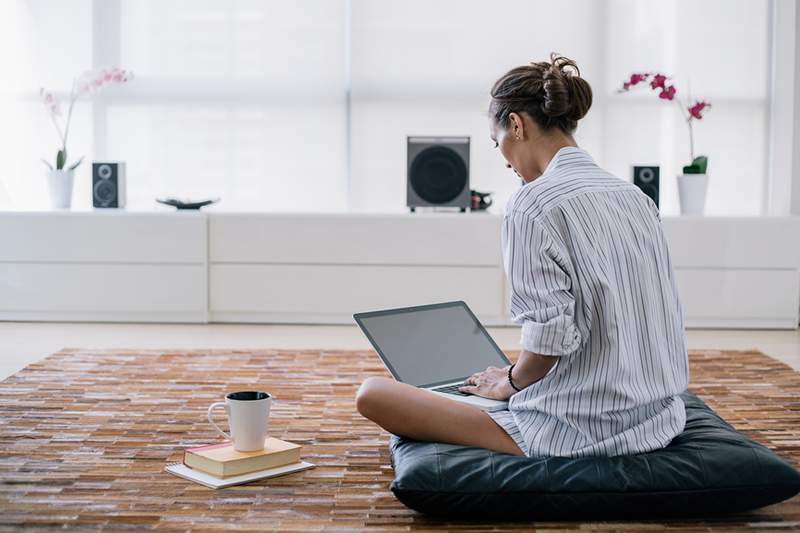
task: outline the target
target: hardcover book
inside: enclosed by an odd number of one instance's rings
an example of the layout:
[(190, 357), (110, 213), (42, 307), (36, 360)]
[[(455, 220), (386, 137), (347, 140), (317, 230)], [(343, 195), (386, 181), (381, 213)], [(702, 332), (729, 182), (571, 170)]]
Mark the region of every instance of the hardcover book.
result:
[(165, 471), (172, 474), (180, 477), (203, 485), (210, 488), (216, 489), (236, 485), (243, 484), (254, 481), (288, 474), (315, 467), (315, 465), (300, 460), (299, 462), (259, 471), (229, 477), (224, 479), (216, 477), (204, 472), (190, 468), (181, 463), (170, 463), (165, 466)]
[(217, 444), (209, 445), (186, 449), (184, 453), (183, 463), (190, 468), (204, 472), (223, 479), (249, 473), (278, 467), (299, 462), (301, 446), (296, 444), (271, 437), (266, 437), (264, 449), (250, 452), (241, 452), (235, 450), (231, 441), (227, 441)]

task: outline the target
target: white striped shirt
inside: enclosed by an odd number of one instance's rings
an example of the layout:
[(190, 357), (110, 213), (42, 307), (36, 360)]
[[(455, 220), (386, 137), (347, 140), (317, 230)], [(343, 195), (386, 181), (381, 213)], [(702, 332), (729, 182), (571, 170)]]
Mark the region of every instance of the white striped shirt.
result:
[(504, 264), (510, 287), (512, 319), (522, 326), (521, 346), (527, 351), (559, 357), (558, 364), (542, 379), (512, 396), (507, 410), (490, 413), (528, 456), (550, 456), (627, 455), (663, 448), (685, 427), (685, 407), (678, 395), (688, 387), (688, 361), (684, 342), (682, 314), (669, 255), (655, 204), (635, 186), (602, 170), (583, 149), (568, 146), (559, 150), (540, 177), (520, 188), (509, 201), (504, 218), (502, 237)]

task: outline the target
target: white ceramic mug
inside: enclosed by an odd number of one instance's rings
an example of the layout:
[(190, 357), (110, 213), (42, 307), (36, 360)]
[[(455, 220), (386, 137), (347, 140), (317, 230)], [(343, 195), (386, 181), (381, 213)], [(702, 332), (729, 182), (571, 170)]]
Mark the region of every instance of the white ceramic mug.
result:
[[(242, 391), (227, 394), (224, 402), (215, 402), (208, 407), (208, 420), (217, 431), (228, 440), (233, 441), (235, 451), (257, 451), (263, 449), (268, 430), (269, 415), (272, 397), (268, 392)], [(224, 407), (228, 416), (230, 429), (230, 435), (221, 430), (212, 419), (213, 411), (216, 407)]]

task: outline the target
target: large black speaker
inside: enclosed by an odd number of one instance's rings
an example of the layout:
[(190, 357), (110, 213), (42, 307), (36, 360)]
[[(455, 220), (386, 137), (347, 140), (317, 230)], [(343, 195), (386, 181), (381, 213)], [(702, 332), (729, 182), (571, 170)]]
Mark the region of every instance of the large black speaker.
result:
[(659, 193), (660, 171), (658, 166), (633, 166), (633, 183), (643, 191), (647, 196), (651, 198), (657, 207), (659, 206)]
[(92, 167), (92, 184), (93, 206), (96, 208), (120, 208), (125, 206), (125, 162), (93, 162)]
[(470, 137), (440, 137), (408, 136), (407, 141), (407, 205), (413, 213), (416, 207), (457, 207), (464, 211), (470, 206), (469, 163)]

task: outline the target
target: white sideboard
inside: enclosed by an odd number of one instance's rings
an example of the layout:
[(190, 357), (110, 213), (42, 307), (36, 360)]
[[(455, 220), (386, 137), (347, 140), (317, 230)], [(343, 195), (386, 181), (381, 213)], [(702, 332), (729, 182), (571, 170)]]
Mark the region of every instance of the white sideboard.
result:
[(207, 320), (207, 219), (199, 213), (129, 213), (122, 211), (66, 212), (40, 212), (0, 213), (0, 320), (203, 322)]
[[(500, 253), (500, 216), (492, 213), (294, 214), (187, 212), (68, 211), (32, 213), (0, 212), (0, 320), (68, 320), (160, 322), (218, 322), (351, 324), (354, 312), (451, 300), (465, 300), (486, 325), (509, 325), (507, 292)], [(663, 221), (688, 327), (797, 328), (800, 298), (800, 217), (737, 218), (669, 217)]]
[(504, 280), (499, 244), (500, 218), (485, 213), (464, 215), (456, 213), (416, 213), (399, 215), (342, 214), (338, 215), (283, 215), (213, 214), (209, 219), (210, 319), (216, 322), (294, 322), (353, 323), (352, 314), (356, 312), (453, 300), (465, 300), (483, 322), (490, 325), (506, 324)]
[(688, 327), (704, 328), (729, 327), (765, 328), (797, 328), (800, 308), (800, 217), (723, 218), (687, 217), (666, 218), (663, 223), (684, 311), (685, 322)]

